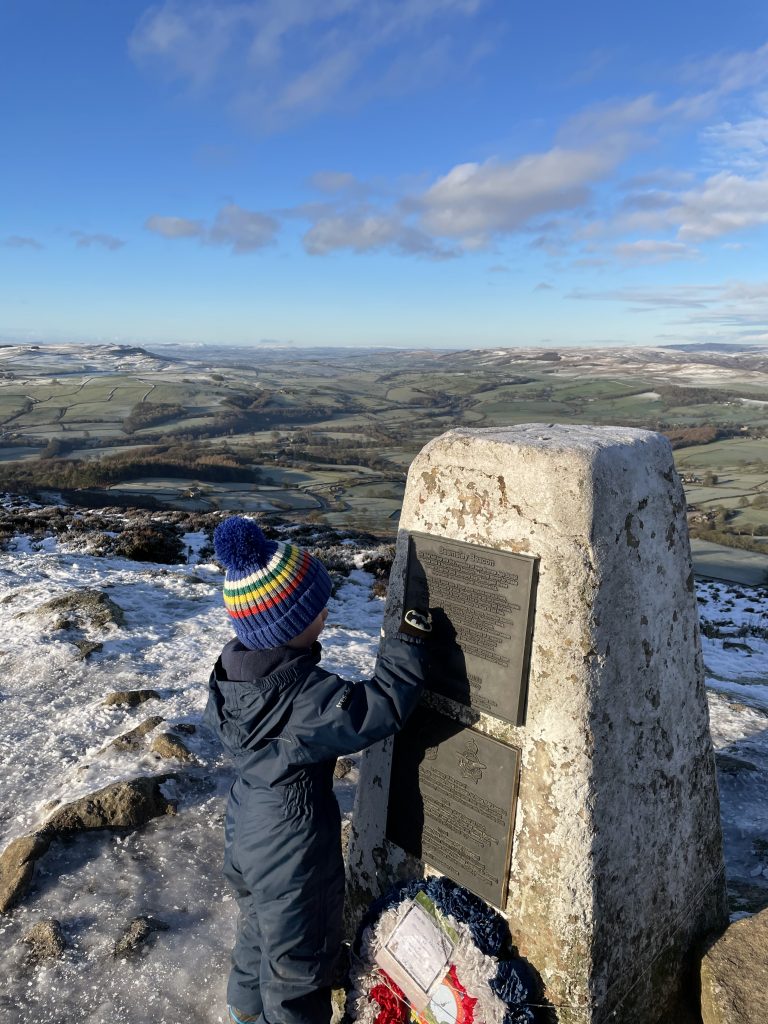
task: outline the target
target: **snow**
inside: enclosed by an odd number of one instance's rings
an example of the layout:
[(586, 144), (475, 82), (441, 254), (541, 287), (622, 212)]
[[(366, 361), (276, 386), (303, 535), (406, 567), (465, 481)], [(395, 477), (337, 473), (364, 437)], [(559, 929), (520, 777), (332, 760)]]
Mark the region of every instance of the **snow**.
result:
[[(115, 781), (143, 774), (179, 773), (165, 788), (178, 802), (178, 812), (125, 835), (107, 831), (56, 842), (40, 862), (35, 885), (27, 899), (0, 922), (0, 1022), (48, 1024), (215, 1024), (226, 1019), (225, 988), (237, 910), (220, 875), (224, 807), (232, 772), (200, 721), (210, 666), (231, 633), (220, 602), (221, 572), (199, 559), (206, 538), (203, 533), (185, 535), (190, 564), (170, 567), (86, 554), (67, 540), (16, 538), (0, 557), (0, 754), (3, 784), (0, 802), (0, 847), (43, 822), (53, 801), (69, 801)], [(768, 809), (768, 593), (709, 581), (698, 584), (713, 738), (718, 751), (754, 766), (719, 775), (729, 877), (747, 885), (768, 885), (768, 842)], [(352, 679), (368, 676), (373, 668), (384, 602), (371, 596), (372, 577), (357, 565), (331, 601), (323, 643), (323, 665)], [(104, 644), (86, 660), (50, 618), (28, 613), (54, 596), (84, 588), (102, 589), (125, 612), (125, 624), (84, 631), (84, 637)], [(164, 717), (158, 732), (183, 722), (198, 726), (195, 734), (182, 737), (196, 759), (192, 765), (159, 759), (147, 746), (140, 753), (108, 749), (109, 742), (152, 715)], [(60, 921), (71, 946), (61, 959), (34, 965), (20, 939), (35, 922), (53, 916)], [(137, 915), (147, 915), (169, 926), (132, 957), (114, 958), (114, 944)], [(153, 688), (161, 697), (134, 708), (102, 705), (111, 690)], [(357, 769), (335, 784), (344, 817), (351, 815)], [(727, 643), (747, 644), (750, 650), (728, 647)]]
[[(165, 784), (166, 794), (179, 799), (177, 816), (158, 819), (133, 834), (92, 833), (54, 844), (40, 862), (33, 893), (17, 908), (0, 919), (0, 1005), (0, 1022), (11, 1024), (33, 1018), (37, 1024), (179, 1024), (210, 1024), (226, 1019), (225, 988), (237, 910), (220, 875), (225, 799), (232, 778), (228, 765), (200, 721), (210, 666), (232, 633), (220, 602), (221, 575), (214, 565), (199, 564), (197, 556), (206, 536), (187, 534), (192, 564), (170, 567), (84, 554), (48, 537), (42, 542), (19, 536), (0, 557), (0, 741), (3, 787), (0, 808), (0, 846), (42, 824), (54, 801), (67, 802), (113, 782), (139, 775), (181, 772), (181, 781)], [(354, 679), (371, 674), (384, 602), (370, 597), (371, 576), (355, 568), (329, 605), (329, 621), (323, 636), (325, 665)], [(82, 662), (79, 650), (43, 616), (22, 614), (58, 595), (84, 588), (102, 589), (125, 612), (125, 624), (85, 633), (104, 644), (102, 651)], [(152, 715), (165, 718), (158, 731), (181, 722), (198, 725), (196, 734), (182, 737), (197, 761), (191, 766), (161, 759), (147, 749), (137, 754), (106, 749), (110, 741)], [(71, 946), (61, 960), (32, 964), (20, 939), (35, 922), (52, 916), (60, 920)], [(134, 916), (155, 917), (170, 927), (155, 934), (145, 950), (129, 958), (114, 958), (114, 945)], [(152, 688), (162, 697), (134, 708), (102, 706), (104, 697), (113, 690)], [(344, 817), (351, 814), (357, 770), (335, 784)]]

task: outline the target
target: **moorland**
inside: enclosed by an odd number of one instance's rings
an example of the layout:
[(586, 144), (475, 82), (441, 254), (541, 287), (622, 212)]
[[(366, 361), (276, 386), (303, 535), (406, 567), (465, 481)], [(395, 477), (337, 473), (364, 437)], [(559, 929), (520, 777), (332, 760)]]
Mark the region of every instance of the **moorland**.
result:
[(0, 346), (0, 490), (94, 506), (127, 504), (197, 511), (238, 510), (366, 529), (385, 536), (395, 532), (408, 464), (427, 440), (453, 427), (493, 427), (524, 422), (616, 424), (659, 430), (669, 436), (686, 487), (692, 535), (734, 547), (768, 551), (768, 349), (696, 346), (637, 348), (438, 350), (243, 348), (166, 346), (153, 350), (117, 345), (41, 345)]

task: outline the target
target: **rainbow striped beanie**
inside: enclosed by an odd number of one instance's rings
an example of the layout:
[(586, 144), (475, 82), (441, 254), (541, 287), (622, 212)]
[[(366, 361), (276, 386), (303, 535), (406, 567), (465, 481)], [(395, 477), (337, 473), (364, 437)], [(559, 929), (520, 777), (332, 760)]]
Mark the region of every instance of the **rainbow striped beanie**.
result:
[(303, 632), (326, 606), (332, 587), (331, 579), (322, 563), (306, 551), (292, 544), (269, 541), (255, 522), (240, 516), (233, 516), (220, 523), (214, 533), (214, 546), (217, 557), (226, 570), (223, 593), (224, 603), (238, 638), (244, 646), (257, 651), (283, 645)]

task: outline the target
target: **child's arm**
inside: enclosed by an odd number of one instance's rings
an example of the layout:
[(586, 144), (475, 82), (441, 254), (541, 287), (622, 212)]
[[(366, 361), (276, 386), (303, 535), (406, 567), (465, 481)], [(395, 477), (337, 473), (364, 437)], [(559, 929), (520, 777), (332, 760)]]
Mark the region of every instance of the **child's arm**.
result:
[(293, 710), (285, 739), (296, 744), (296, 764), (309, 764), (355, 752), (399, 730), (415, 707), (422, 691), (429, 652), (424, 642), (402, 634), (382, 639), (373, 677), (367, 681), (352, 683), (317, 668), (309, 677), (294, 701)]

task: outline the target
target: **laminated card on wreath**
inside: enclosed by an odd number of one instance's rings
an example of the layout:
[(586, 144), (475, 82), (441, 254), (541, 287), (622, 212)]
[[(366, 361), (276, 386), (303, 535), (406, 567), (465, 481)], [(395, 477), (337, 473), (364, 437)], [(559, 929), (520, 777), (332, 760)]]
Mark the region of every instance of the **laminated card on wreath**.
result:
[(387, 940), (376, 954), (376, 962), (400, 988), (414, 1009), (420, 1014), (428, 1007), (433, 996), (442, 984), (448, 970), (454, 949), (454, 941), (446, 929), (417, 896)]

